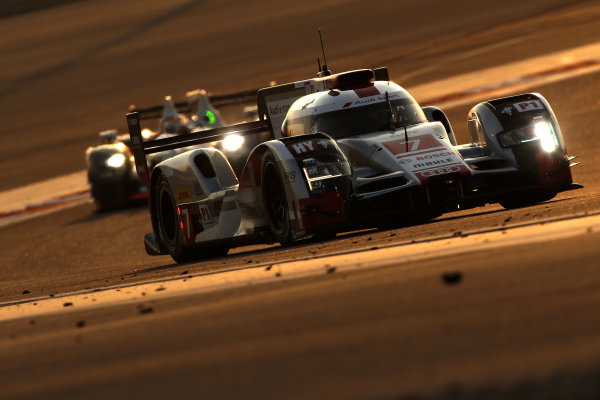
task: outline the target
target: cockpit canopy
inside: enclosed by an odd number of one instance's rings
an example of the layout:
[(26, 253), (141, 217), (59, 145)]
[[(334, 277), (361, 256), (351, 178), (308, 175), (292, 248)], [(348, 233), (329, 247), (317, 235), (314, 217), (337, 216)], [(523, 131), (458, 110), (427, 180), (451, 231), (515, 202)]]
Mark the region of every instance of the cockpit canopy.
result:
[[(317, 93), (311, 96), (318, 96), (313, 102), (311, 99), (297, 100), (306, 106), (293, 104), (282, 126), (282, 132), (284, 136), (294, 136), (319, 132), (325, 133), (336, 139), (396, 129), (421, 123), (427, 122), (427, 118), (418, 104), (405, 90), (394, 84), (387, 85), (377, 81), (379, 94), (370, 97), (370, 101), (366, 102), (355, 94), (353, 90), (343, 90), (334, 95), (326, 92)], [(393, 90), (395, 91), (387, 93), (381, 89)]]

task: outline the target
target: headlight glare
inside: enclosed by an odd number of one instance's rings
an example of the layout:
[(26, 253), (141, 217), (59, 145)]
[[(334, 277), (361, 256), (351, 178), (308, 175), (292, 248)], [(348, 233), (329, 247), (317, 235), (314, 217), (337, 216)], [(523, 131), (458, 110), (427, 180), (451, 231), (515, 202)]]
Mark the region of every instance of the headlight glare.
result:
[(534, 132), (535, 136), (541, 140), (541, 146), (543, 150), (550, 153), (554, 151), (558, 146), (555, 135), (552, 133), (552, 129), (548, 123), (544, 121), (540, 121), (535, 123), (534, 128)]
[(147, 139), (151, 137), (153, 134), (153, 133), (150, 129), (144, 128), (141, 132), (142, 137), (143, 139)]
[(549, 123), (542, 118), (534, 118), (533, 123), (522, 128), (515, 129), (509, 132), (501, 133), (497, 135), (497, 139), (501, 146), (505, 148), (515, 146), (520, 144), (539, 140), (543, 150), (547, 152), (552, 152), (558, 148), (558, 143), (552, 127)]
[(106, 160), (106, 164), (110, 167), (115, 168), (119, 168), (123, 166), (125, 162), (126, 158), (122, 153), (115, 153)]
[(222, 144), (224, 150), (229, 151), (235, 151), (241, 148), (244, 142), (244, 138), (241, 136), (237, 134), (230, 134), (223, 139)]

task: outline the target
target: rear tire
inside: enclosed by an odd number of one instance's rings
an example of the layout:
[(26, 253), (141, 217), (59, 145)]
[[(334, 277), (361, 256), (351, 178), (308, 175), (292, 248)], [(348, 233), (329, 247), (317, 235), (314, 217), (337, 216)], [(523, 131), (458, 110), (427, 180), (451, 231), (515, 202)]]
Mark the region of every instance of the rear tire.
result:
[(184, 246), (183, 241), (183, 233), (180, 227), (180, 221), (177, 212), (176, 204), (173, 192), (167, 179), (163, 174), (158, 179), (155, 201), (159, 235), (160, 239), (167, 249), (172, 258), (178, 263), (188, 262), (206, 258), (211, 258), (225, 256), (230, 248), (223, 246), (217, 246), (213, 245), (209, 246), (196, 245), (192, 246)]
[(275, 240), (283, 245), (287, 245), (292, 242), (288, 203), (282, 178), (276, 163), (272, 155), (268, 154), (264, 160), (262, 172), (264, 206), (267, 216), (271, 232)]

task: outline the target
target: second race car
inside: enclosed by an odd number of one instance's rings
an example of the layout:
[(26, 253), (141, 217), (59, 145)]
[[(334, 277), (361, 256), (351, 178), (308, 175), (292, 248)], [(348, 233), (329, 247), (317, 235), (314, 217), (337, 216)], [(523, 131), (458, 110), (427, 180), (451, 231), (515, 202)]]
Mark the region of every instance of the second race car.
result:
[[(148, 192), (146, 185), (140, 180), (135, 170), (133, 157), (130, 147), (130, 138), (128, 134), (118, 135), (117, 130), (106, 130), (99, 133), (101, 144), (87, 149), (85, 156), (92, 199), (99, 210), (121, 208), (138, 200), (147, 198)], [(153, 109), (140, 111), (141, 117), (147, 119), (153, 117), (152, 112), (160, 117), (156, 131), (145, 129), (141, 132), (143, 140), (170, 137), (213, 127), (220, 127), (224, 125), (223, 121), (218, 111), (214, 108), (205, 92), (198, 90), (186, 93), (186, 108), (192, 111), (190, 117), (180, 114), (169, 96), (164, 99), (164, 103), (159, 114)], [(154, 155), (149, 161), (151, 167), (159, 162), (176, 154), (183, 150), (173, 150)]]

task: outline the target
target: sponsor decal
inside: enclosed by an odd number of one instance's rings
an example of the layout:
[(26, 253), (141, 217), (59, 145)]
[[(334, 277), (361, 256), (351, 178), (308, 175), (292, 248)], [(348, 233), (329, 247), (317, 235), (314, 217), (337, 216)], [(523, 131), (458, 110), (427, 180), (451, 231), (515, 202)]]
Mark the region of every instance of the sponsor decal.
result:
[(269, 111), (270, 115), (275, 115), (286, 114), (290, 107), (289, 105), (271, 105), (273, 106), (269, 106)]
[(423, 177), (428, 177), (447, 174), (455, 172), (459, 172), (461, 171), (461, 167), (454, 165), (456, 166), (449, 166), (432, 169), (419, 172), (419, 175)]
[(199, 211), (195, 204), (189, 204), (178, 207), (178, 213), (180, 221), (180, 226), (182, 230), (183, 236), (183, 242), (186, 244), (191, 244), (195, 242), (196, 234), (203, 231), (203, 227), (199, 224), (198, 219), (198, 215)]
[[(352, 106), (356, 106), (386, 101), (385, 96), (381, 96), (380, 92), (376, 93), (368, 95), (372, 97), (366, 99), (345, 103), (341, 108), (347, 108)], [(392, 93), (388, 96), (390, 100), (401, 98), (399, 93)], [(374, 86), (373, 89), (377, 90)], [(358, 96), (361, 97), (366, 97), (364, 96)], [(361, 90), (360, 88), (356, 90)]]
[(287, 99), (276, 102), (268, 102), (268, 109), (269, 117), (271, 121), (272, 127), (278, 127), (278, 129), (273, 129), (275, 137), (280, 139), (281, 135), (281, 131), (280, 128), (291, 106), (293, 99)]
[(132, 126), (134, 126), (138, 125), (138, 119), (136, 118), (131, 118), (129, 121), (129, 125)]
[(356, 93), (359, 98), (363, 98), (368, 97), (379, 95), (381, 94), (378, 89), (374, 86), (369, 86), (362, 88), (354, 89), (355, 94)]
[(213, 223), (213, 217), (212, 217), (207, 204), (200, 204), (199, 207), (201, 218), (203, 225), (209, 225)]
[(292, 147), (296, 154), (302, 154), (308, 152), (315, 151), (316, 149), (315, 142), (313, 141), (304, 141), (306, 142), (301, 142), (293, 144)]
[(405, 156), (407, 152), (409, 153), (438, 148), (442, 148), (441, 144), (432, 134), (428, 134), (410, 138), (408, 139), (408, 147), (405, 138), (384, 142), (381, 144), (388, 149), (392, 154), (397, 155)]
[(437, 159), (435, 160), (416, 163), (413, 164), (413, 168), (416, 170), (420, 168), (427, 168), (438, 165), (448, 164), (454, 162), (456, 162), (456, 160), (452, 158), (446, 158), (444, 159)]
[(336, 86), (338, 86), (337, 81), (337, 77), (334, 82), (334, 80), (327, 80), (323, 81), (323, 89), (326, 90), (330, 89)]
[(370, 104), (374, 103), (381, 102), (381, 98), (370, 97), (370, 98), (362, 100), (358, 100), (354, 102), (354, 105), (361, 105)]
[(408, 142), (404, 139), (395, 140), (382, 143), (391, 153), (396, 155), (398, 162), (407, 172), (411, 172), (425, 184), (434, 176), (448, 174), (458, 172), (462, 174), (469, 174), (468, 170), (462, 163), (461, 157), (451, 149), (445, 147), (433, 134), (425, 134), (413, 138), (409, 138)]
[(176, 197), (177, 203), (183, 203), (188, 202), (192, 200), (191, 192), (190, 188), (184, 188), (180, 189), (176, 189)]
[(514, 103), (513, 106), (518, 112), (523, 112), (537, 110), (543, 110), (544, 108), (541, 102), (537, 100), (533, 100), (531, 101), (516, 103)]
[(310, 83), (310, 81), (308, 81), (304, 82), (304, 84), (305, 90), (307, 95), (312, 93), (312, 89)]
[(513, 110), (514, 109), (510, 106), (505, 106), (501, 111), (501, 113), (510, 116), (512, 116)]
[(465, 176), (471, 175), (469, 171), (464, 165), (456, 164), (451, 165), (447, 165), (439, 167), (426, 169), (414, 173), (423, 183), (429, 182), (431, 178), (438, 176), (443, 176), (443, 175), (459, 173)]
[(445, 151), (443, 152), (437, 152), (429, 154), (420, 155), (415, 157), (415, 160), (419, 161), (437, 159), (448, 156), (453, 156), (454, 154), (453, 152), (449, 151)]
[(284, 179), (285, 183), (294, 183), (296, 178), (296, 171), (287, 171), (285, 172), (284, 173)]
[(318, 145), (324, 149), (326, 149), (330, 146), (330, 142), (327, 140), (319, 140), (317, 141), (317, 145)]

